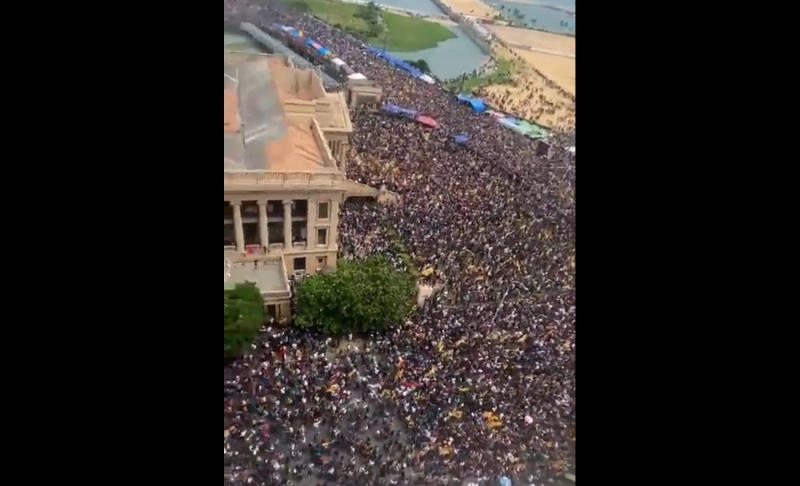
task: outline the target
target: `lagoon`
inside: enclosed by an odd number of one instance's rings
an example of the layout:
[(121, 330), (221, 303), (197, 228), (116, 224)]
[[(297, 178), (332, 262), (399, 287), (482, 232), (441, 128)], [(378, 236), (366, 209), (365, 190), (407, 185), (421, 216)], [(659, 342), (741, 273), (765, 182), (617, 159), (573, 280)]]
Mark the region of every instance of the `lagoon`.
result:
[(436, 47), (416, 52), (390, 53), (402, 59), (415, 61), (423, 58), (431, 69), (431, 73), (441, 79), (450, 79), (458, 77), (462, 74), (474, 71), (490, 58), (483, 54), (476, 44), (465, 35), (460, 27), (449, 27), (458, 37), (439, 43)]
[(430, 15), (443, 15), (442, 11), (430, 0), (374, 0), (377, 5), (383, 5), (389, 7), (404, 9)]
[[(570, 9), (575, 12), (576, 8), (576, 0), (514, 0), (513, 3), (529, 4), (540, 5), (544, 4), (562, 7)], [(485, 3), (491, 3), (490, 1)]]

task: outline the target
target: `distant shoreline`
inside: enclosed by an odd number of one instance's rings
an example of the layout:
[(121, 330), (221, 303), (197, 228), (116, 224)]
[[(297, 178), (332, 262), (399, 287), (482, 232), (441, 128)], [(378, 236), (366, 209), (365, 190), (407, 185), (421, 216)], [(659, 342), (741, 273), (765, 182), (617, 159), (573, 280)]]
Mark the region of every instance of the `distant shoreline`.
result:
[[(559, 11), (570, 14), (575, 15), (576, 10), (570, 8), (557, 5), (549, 4), (545, 2), (526, 2), (510, 0), (508, 1), (503, 1), (503, 3), (521, 5), (532, 6), (536, 6), (550, 9)], [(488, 5), (493, 6), (494, 2), (485, 1)]]
[[(575, 18), (575, 11), (565, 7), (536, 2), (503, 1), (502, 3), (506, 4), (538, 7), (560, 12), (570, 17)], [(575, 38), (577, 33), (549, 29), (532, 25), (508, 25), (511, 27), (537, 31)], [(508, 14), (508, 8), (504, 9), (500, 9), (498, 3), (494, 1), (484, 0), (479, 0), (490, 8), (505, 21), (512, 22), (515, 20)]]

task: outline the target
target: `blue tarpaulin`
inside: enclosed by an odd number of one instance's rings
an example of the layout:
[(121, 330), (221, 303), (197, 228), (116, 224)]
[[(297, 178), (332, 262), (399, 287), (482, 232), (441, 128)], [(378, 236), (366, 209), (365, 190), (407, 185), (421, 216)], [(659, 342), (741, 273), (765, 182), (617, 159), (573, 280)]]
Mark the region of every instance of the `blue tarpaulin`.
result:
[(469, 138), (467, 135), (463, 134), (459, 134), (454, 136), (454, 140), (457, 145), (464, 145), (468, 142)]
[(413, 110), (409, 109), (403, 108), (399, 106), (391, 104), (386, 104), (381, 109), (386, 113), (392, 115), (400, 116), (404, 116), (412, 119), (417, 117), (417, 112)]
[(311, 46), (316, 42), (311, 39), (306, 39), (304, 42), (305, 45), (307, 46)]
[(486, 111), (486, 107), (484, 101), (478, 98), (473, 98), (472, 96), (461, 94), (457, 95), (458, 101), (462, 103), (467, 104), (477, 113), (482, 113)]
[(469, 103), (473, 110), (477, 113), (483, 113), (486, 109), (486, 107), (482, 99), (474, 99), (469, 101)]
[(396, 67), (403, 70), (418, 78), (425, 75), (421, 71), (402, 60), (386, 52), (371, 46), (367, 46), (368, 50), (380, 58), (385, 60)]
[(327, 49), (323, 47), (320, 47), (317, 51), (319, 54), (324, 56), (330, 54), (330, 51)]

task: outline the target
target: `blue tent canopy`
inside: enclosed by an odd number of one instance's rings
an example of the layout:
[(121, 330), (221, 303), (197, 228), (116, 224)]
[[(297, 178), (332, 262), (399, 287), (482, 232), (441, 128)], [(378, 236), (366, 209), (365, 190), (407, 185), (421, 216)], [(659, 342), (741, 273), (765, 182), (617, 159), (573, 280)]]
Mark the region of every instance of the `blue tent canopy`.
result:
[(420, 77), (424, 75), (421, 71), (402, 60), (386, 52), (371, 46), (367, 46), (368, 50), (380, 58), (385, 60), (396, 67), (403, 70), (416, 77)]
[(486, 107), (482, 99), (472, 99), (469, 103), (473, 110), (477, 113), (482, 113), (486, 111)]
[(307, 38), (304, 42), (305, 45), (307, 46), (311, 46), (313, 45), (315, 41)]
[(482, 113), (486, 111), (486, 107), (484, 101), (478, 98), (463, 94), (456, 95), (456, 97), (459, 102), (467, 104), (477, 113)]
[(399, 106), (391, 104), (384, 104), (382, 110), (386, 113), (392, 115), (401, 116), (405, 116), (411, 118), (416, 118), (417, 112), (413, 110), (409, 109), (403, 108)]
[(322, 47), (317, 50), (317, 52), (321, 55), (326, 55), (330, 54), (331, 51), (323, 47)]
[(469, 138), (466, 134), (459, 134), (454, 136), (454, 140), (457, 145), (464, 145), (468, 142)]

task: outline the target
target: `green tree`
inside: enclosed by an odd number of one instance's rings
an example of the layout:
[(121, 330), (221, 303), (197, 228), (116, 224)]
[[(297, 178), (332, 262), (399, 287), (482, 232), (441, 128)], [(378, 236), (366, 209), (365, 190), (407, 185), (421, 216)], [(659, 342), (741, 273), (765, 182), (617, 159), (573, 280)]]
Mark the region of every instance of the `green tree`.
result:
[(264, 324), (264, 306), (263, 297), (259, 289), (252, 283), (236, 285), (233, 289), (224, 289), (224, 357), (240, 355), (255, 338), (259, 329)]
[(317, 329), (329, 334), (340, 334), (385, 329), (401, 322), (413, 306), (415, 286), (414, 278), (410, 273), (397, 270), (383, 257), (373, 257), (366, 260), (355, 261), (339, 260), (337, 271), (305, 277), (297, 286), (297, 311), (293, 325), (303, 328)]
[(425, 74), (430, 74), (431, 70), (426, 60), (422, 59), (419, 59), (415, 61), (410, 60), (406, 60), (407, 63), (415, 67)]

